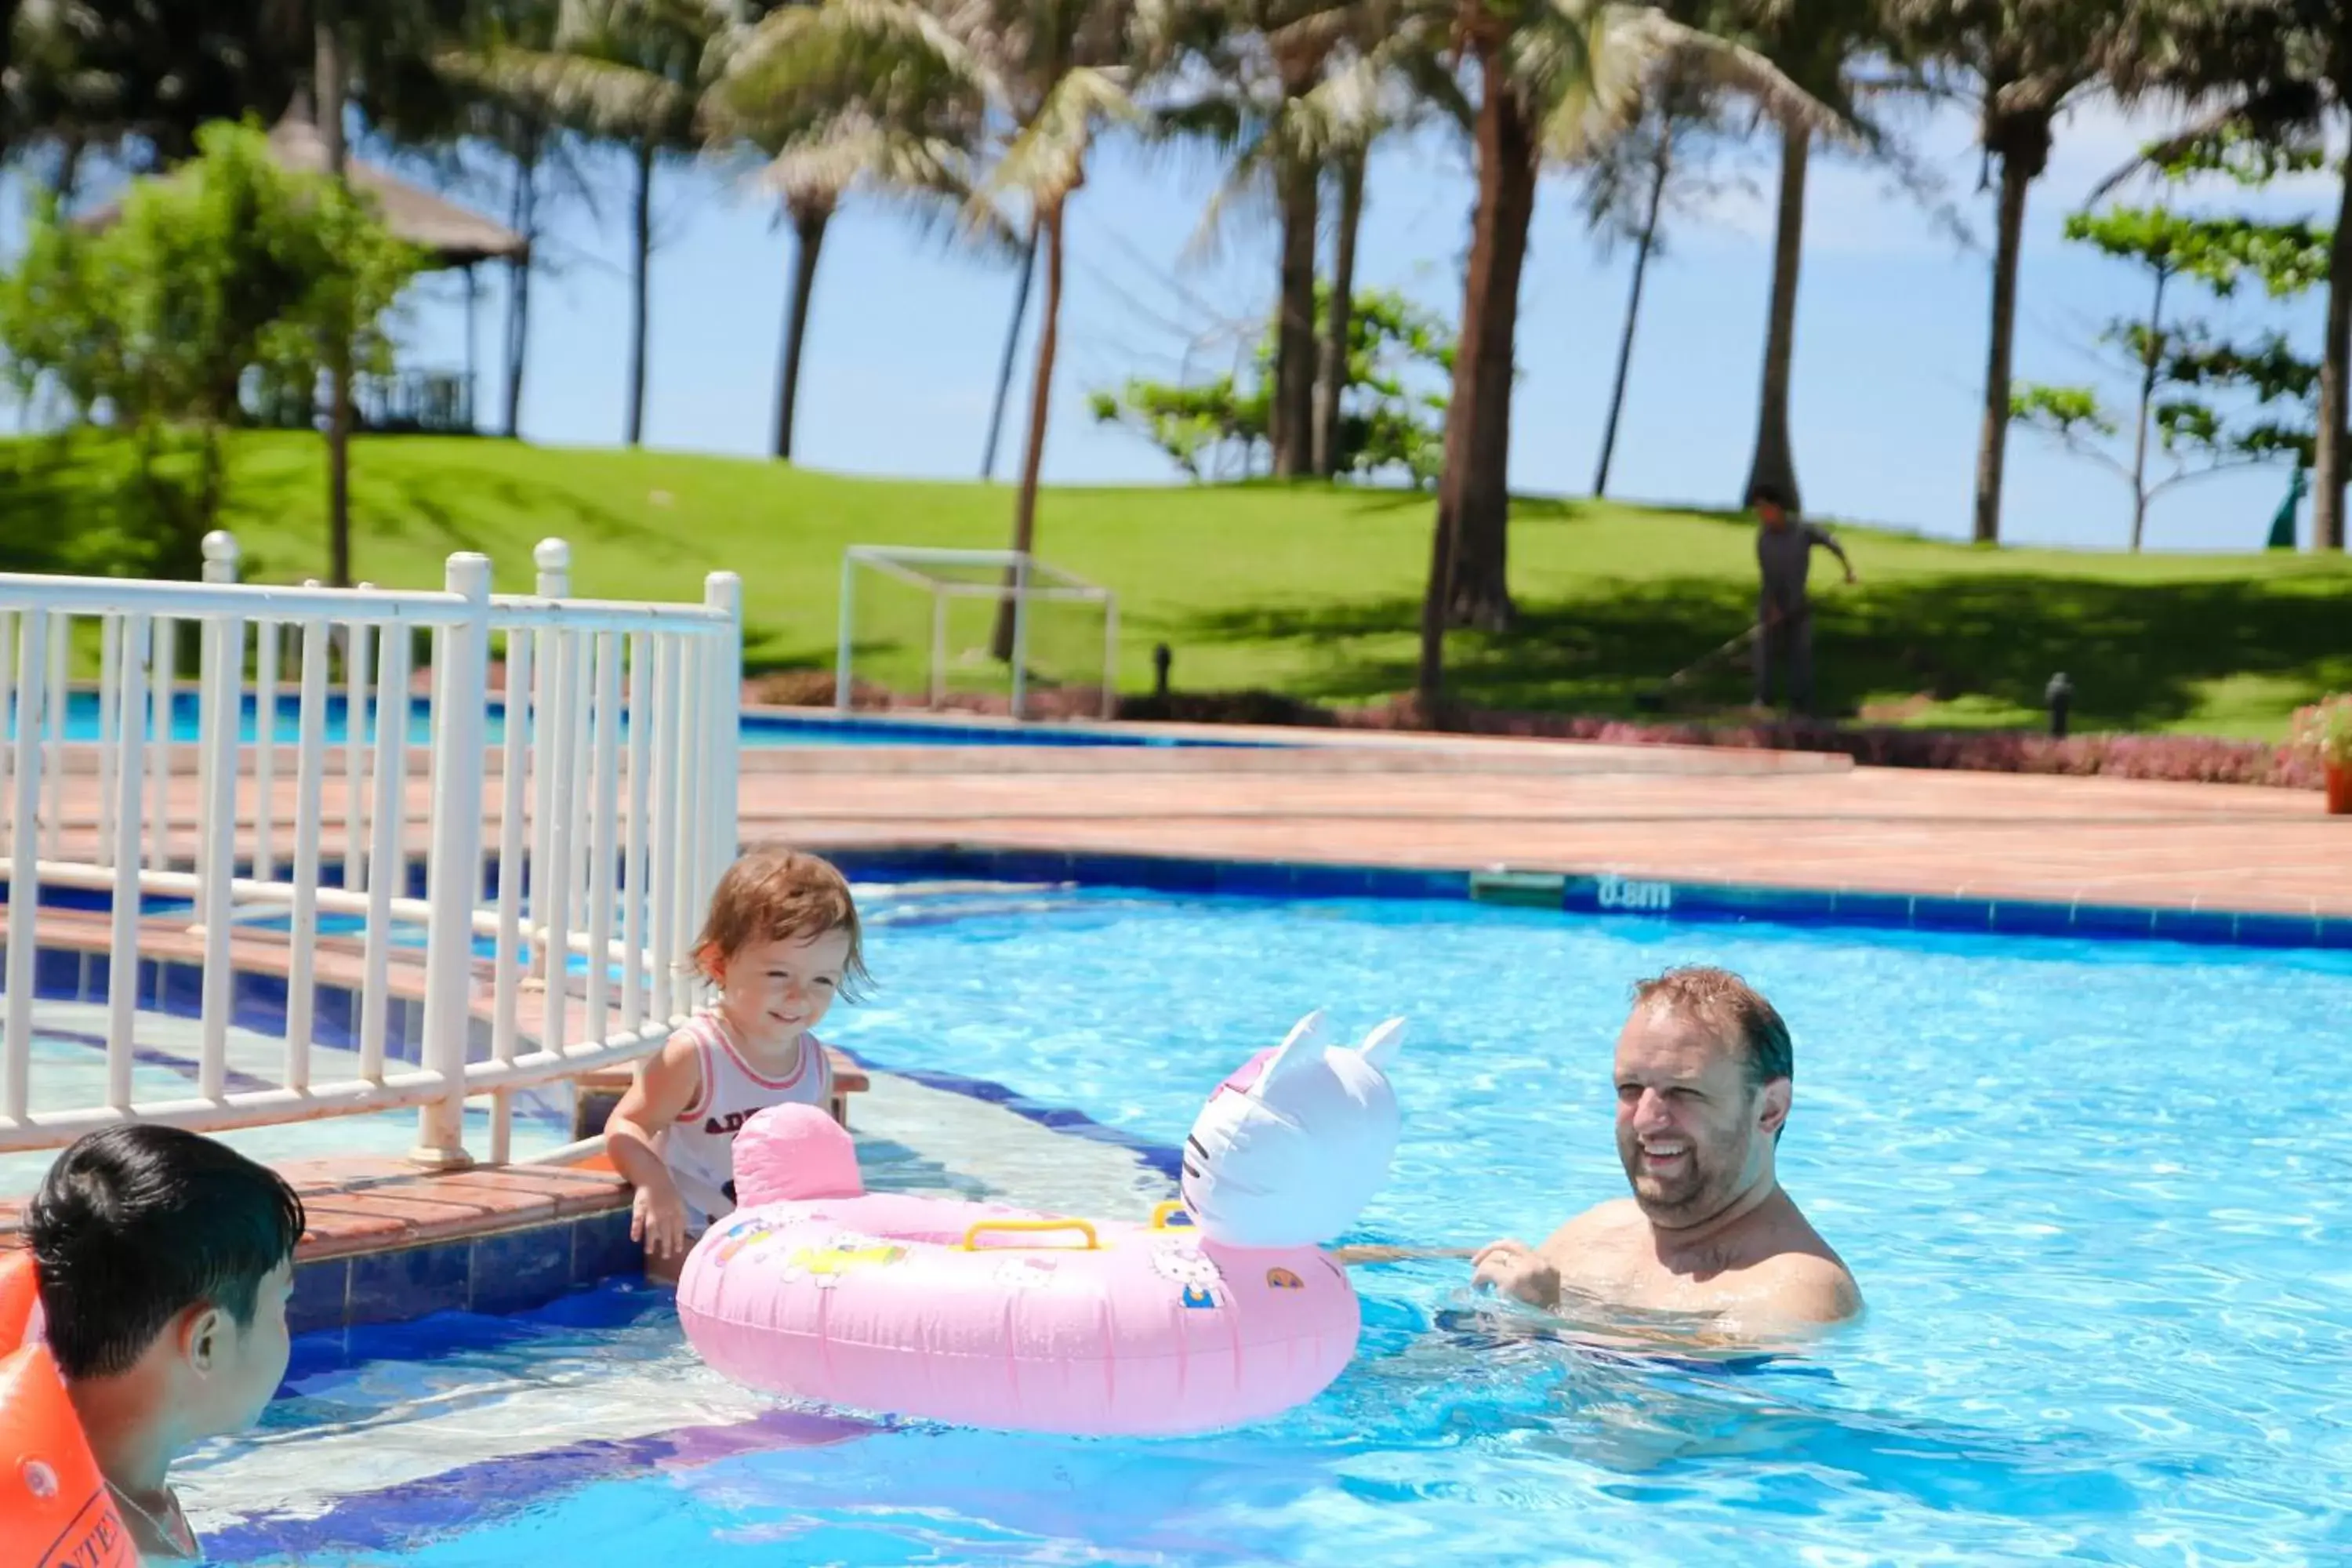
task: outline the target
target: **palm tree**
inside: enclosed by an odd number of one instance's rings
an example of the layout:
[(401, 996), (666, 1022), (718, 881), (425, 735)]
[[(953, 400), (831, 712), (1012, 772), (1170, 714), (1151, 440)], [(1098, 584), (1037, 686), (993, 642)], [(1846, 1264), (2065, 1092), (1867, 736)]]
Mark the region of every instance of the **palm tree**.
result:
[[(1793, 509), (1800, 500), (1790, 425), (1790, 398), (1806, 186), (1816, 129), (1801, 118), (1779, 123), (1781, 149), (1769, 310), (1759, 394), (1758, 432), (1743, 500), (1766, 488), (1779, 490)], [(1879, 0), (1733, 0), (1722, 8), (1720, 28), (1752, 47), (1818, 101), (1834, 105), (1848, 122), (1853, 117), (1845, 74), (1850, 59), (1882, 38)]]
[[(1211, 239), (1235, 205), (1270, 192), (1278, 227), (1276, 332), (1269, 430), (1276, 476), (1298, 477), (1313, 471), (1319, 353), (1315, 335), (1317, 259), (1322, 174), (1353, 139), (1354, 128), (1335, 121), (1330, 77), (1346, 70), (1392, 26), (1400, 8), (1385, 0), (1208, 0), (1188, 10), (1174, 11), (1171, 40), (1207, 89), (1154, 118), (1157, 135), (1208, 140), (1227, 163), (1227, 175), (1203, 218), (1202, 238)], [(1343, 224), (1343, 244), (1353, 245)]]
[[(2020, 249), (2029, 190), (2048, 164), (2059, 113), (2081, 98), (2103, 89), (2128, 98), (2150, 81), (2174, 46), (2166, 0), (1889, 0), (1890, 18), (1904, 48), (1920, 61), (1920, 83), (1931, 93), (1970, 102), (1978, 113), (1979, 138), (1988, 163), (1998, 165), (1997, 229), (1973, 526), (1977, 542), (1998, 542), (2011, 405)], [(2201, 0), (2187, 0), (2182, 11), (2197, 11)]]
[[(1069, 205), (1085, 183), (1091, 153), (1106, 127), (1142, 121), (1131, 89), (1139, 76), (1172, 57), (1177, 19), (1164, 7), (1126, 0), (828, 0), (810, 14), (792, 51), (778, 51), (761, 69), (766, 90), (785, 103), (819, 102), (838, 112), (862, 103), (877, 121), (891, 118), (874, 105), (902, 90), (919, 90), (950, 122), (986, 127), (987, 142), (974, 164), (984, 171), (966, 220), (976, 230), (1008, 224), (999, 209), (1007, 203), (1020, 212), (1018, 226), (1035, 237), (1045, 265), (1043, 315), (1033, 376), (1030, 418), (1011, 545), (1023, 553), (1033, 550), (1066, 266), (1066, 221)], [(1002, 660), (1013, 656), (1014, 600), (1008, 593), (997, 619), (992, 651)]]
[(1327, 165), (1337, 186), (1331, 299), (1317, 374), (1313, 451), (1315, 474), (1328, 479), (1337, 478), (1341, 463), (1340, 425), (1353, 326), (1357, 257), (1370, 153), (1382, 138), (1438, 117), (1466, 130), (1475, 115), (1424, 17), (1409, 13), (1382, 20), (1379, 39), (1367, 49), (1360, 44), (1350, 60), (1309, 96), (1318, 126), (1315, 139), (1325, 150)]
[(1649, 264), (1664, 249), (1661, 227), (1670, 190), (1690, 174), (1686, 155), (1695, 141), (1721, 132), (1708, 98), (1669, 74), (1632, 132), (1601, 148), (1590, 165), (1585, 188), (1587, 216), (1605, 255), (1620, 240), (1631, 241), (1634, 248), (1628, 298), (1593, 486), (1594, 496), (1605, 497), (1628, 384), (1630, 366)]
[(1502, 629), (1513, 616), (1507, 575), (1507, 469), (1518, 292), (1540, 165), (1547, 157), (1571, 161), (1622, 128), (1639, 104), (1645, 78), (1665, 66), (1747, 90), (1775, 114), (1832, 124), (1835, 117), (1754, 52), (1646, 9), (1580, 0), (1461, 0), (1445, 5), (1476, 82), (1475, 154), (1477, 191), (1445, 442), (1445, 464), (1423, 616), (1419, 694), (1424, 721), (1435, 721), (1442, 704), (1444, 633), (1451, 623)]
[(1341, 151), (1331, 160), (1337, 188), (1334, 253), (1330, 301), (1317, 370), (1312, 445), (1312, 465), (1315, 475), (1327, 480), (1337, 478), (1340, 460), (1339, 433), (1353, 316), (1358, 244), (1365, 205), (1370, 148), (1368, 144)]
[(698, 148), (703, 97), (723, 66), (738, 16), (726, 0), (564, 0), (551, 45), (544, 50), (510, 43), (445, 58), (446, 69), (527, 108), (555, 125), (627, 146), (632, 155), (631, 324), (625, 438), (630, 447), (641, 444), (646, 398), (655, 173), (661, 154)]
[[(970, 207), (975, 190), (971, 150), (982, 133), (977, 110), (984, 100), (921, 74), (919, 58), (837, 58), (821, 72), (815, 69), (825, 50), (838, 46), (835, 21), (819, 7), (796, 5), (778, 9), (733, 46), (730, 64), (710, 100), (714, 134), (745, 139), (768, 157), (759, 181), (779, 196), (795, 241), (780, 361), (774, 456), (791, 459), (802, 358), (824, 233), (843, 200), (861, 190), (914, 199), (936, 212), (961, 214)], [(970, 225), (969, 232), (1003, 239), (1001, 225)]]

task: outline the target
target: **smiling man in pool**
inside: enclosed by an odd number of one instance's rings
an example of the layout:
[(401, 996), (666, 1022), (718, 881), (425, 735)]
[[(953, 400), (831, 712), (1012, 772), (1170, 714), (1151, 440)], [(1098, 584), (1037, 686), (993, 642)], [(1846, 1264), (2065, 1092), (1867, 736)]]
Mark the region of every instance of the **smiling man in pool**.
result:
[[(1546, 1310), (1571, 1310), (1577, 1305), (1704, 1317), (1716, 1329), (1744, 1335), (1801, 1330), (1853, 1317), (1863, 1303), (1853, 1275), (1778, 1183), (1775, 1147), (1791, 1110), (1793, 1055), (1788, 1026), (1769, 1002), (1738, 976), (1716, 968), (1686, 966), (1642, 983), (1615, 1048), (1616, 1140), (1633, 1196), (1605, 1202), (1564, 1225), (1538, 1247), (1506, 1238), (1472, 1255), (1476, 1283)], [(1379, 1261), (1374, 1248), (1347, 1260)]]

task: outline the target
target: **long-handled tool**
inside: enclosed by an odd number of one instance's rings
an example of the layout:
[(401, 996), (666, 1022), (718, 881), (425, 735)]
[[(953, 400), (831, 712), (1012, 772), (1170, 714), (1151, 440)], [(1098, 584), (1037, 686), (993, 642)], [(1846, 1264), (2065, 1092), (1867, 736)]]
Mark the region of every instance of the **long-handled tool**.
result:
[(1748, 645), (1763, 632), (1765, 623), (1759, 620), (1736, 637), (1674, 674), (1659, 686), (1635, 695), (1635, 707), (1645, 711), (1655, 711), (1664, 708), (1669, 694), (1696, 675), (1713, 667)]

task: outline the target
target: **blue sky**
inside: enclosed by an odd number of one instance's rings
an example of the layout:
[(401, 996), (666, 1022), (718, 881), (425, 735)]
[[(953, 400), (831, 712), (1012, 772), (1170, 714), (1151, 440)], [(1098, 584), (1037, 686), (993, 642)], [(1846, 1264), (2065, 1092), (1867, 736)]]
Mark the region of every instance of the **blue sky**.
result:
[[(1793, 395), (1795, 446), (1810, 511), (1951, 537), (1968, 529), (1988, 309), (1991, 216), (1966, 113), (1916, 111), (1905, 129), (1976, 234), (1966, 248), (1880, 169), (1817, 157), (1811, 188)], [(799, 453), (806, 465), (851, 473), (966, 478), (976, 472), (1015, 278), (1013, 266), (964, 254), (887, 204), (847, 206), (825, 243), (804, 373)], [(1273, 231), (1244, 216), (1208, 255), (1194, 241), (1217, 174), (1202, 159), (1106, 146), (1069, 216), (1071, 267), (1046, 470), (1049, 482), (1176, 483), (1171, 465), (1131, 433), (1093, 424), (1084, 399), (1138, 373), (1164, 377), (1229, 365), (1272, 301)], [(1769, 272), (1773, 145), (1764, 141), (1727, 153), (1721, 171), (1744, 178), (1682, 215), (1651, 278), (1612, 492), (1630, 499), (1723, 504), (1733, 500), (1749, 458)], [(790, 241), (741, 170), (666, 165), (658, 184), (647, 445), (755, 458), (768, 451)], [(1590, 489), (1632, 252), (1599, 258), (1570, 182), (1546, 181), (1523, 297), (1511, 480), (1522, 491), (1579, 495)], [(610, 445), (621, 438), (627, 331), (625, 170), (599, 163), (600, 213), (567, 205), (541, 251), (551, 264), (535, 280), (522, 434), (542, 444)], [(2136, 274), (2063, 243), (2063, 216), (2157, 124), (2094, 103), (2063, 123), (2050, 173), (2033, 188), (2024, 257), (2017, 366), (2021, 378), (2081, 380), (2097, 322), (2143, 303)], [(1454, 314), (1472, 191), (1465, 142), (1436, 132), (1392, 142), (1373, 163), (1359, 278)], [(2128, 491), (2106, 471), (2013, 433), (2005, 532), (2012, 541), (2120, 549), (2128, 530)], [(2155, 507), (2150, 548), (2214, 550), (2258, 547), (2287, 481), (2284, 469), (2264, 469), (2184, 485)], [(410, 363), (456, 368), (465, 363), (462, 294), (454, 274), (416, 289), (400, 332)], [(479, 327), (482, 407), (498, 409), (504, 276), (484, 269)], [(2289, 310), (2258, 300), (2221, 308), (2242, 328), (2278, 321), (2315, 348), (2321, 303), (2315, 293)], [(2274, 185), (2255, 205), (2283, 216), (2332, 214), (2333, 190), (2323, 176)], [(1010, 472), (1021, 440), (1031, 342), (1025, 342), (999, 472)], [(488, 183), (455, 193), (500, 214), (505, 194)]]

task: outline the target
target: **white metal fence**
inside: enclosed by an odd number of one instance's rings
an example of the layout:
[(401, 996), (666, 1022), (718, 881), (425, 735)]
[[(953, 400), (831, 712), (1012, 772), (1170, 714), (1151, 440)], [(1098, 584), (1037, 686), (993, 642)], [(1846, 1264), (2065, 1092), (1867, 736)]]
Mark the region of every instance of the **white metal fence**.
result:
[[(495, 1096), (488, 1159), (506, 1160), (510, 1093), (645, 1053), (700, 1000), (700, 984), (682, 960), (710, 889), (735, 852), (741, 605), (735, 575), (712, 574), (701, 605), (582, 601), (569, 597), (569, 549), (558, 540), (539, 546), (536, 595), (492, 595), (487, 556), (452, 554), (440, 593), (240, 585), (235, 541), (214, 534), (203, 584), (0, 575), (0, 872), (7, 885), (5, 966), (0, 976), (0, 1151), (48, 1147), (126, 1117), (210, 1131), (415, 1106), (421, 1162), (462, 1163), (464, 1100)], [(36, 1067), (37, 973), (77, 947), (84, 988), (108, 1005), (105, 1092), (78, 1094)], [(134, 1100), (140, 1009), (162, 1001), (200, 1019), (192, 1095)], [(231, 1019), (282, 973), (285, 1046), (271, 1072), (229, 1063)], [(489, 679), (495, 651), (504, 658), (504, 699)], [(420, 651), (430, 670), (430, 692), (417, 691)]]

